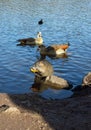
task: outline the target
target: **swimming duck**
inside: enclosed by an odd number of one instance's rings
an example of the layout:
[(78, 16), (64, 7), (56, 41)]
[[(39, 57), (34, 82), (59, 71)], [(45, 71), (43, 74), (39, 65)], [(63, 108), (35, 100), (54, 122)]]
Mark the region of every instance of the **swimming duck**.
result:
[(39, 22), (38, 20), (38, 24), (41, 25), (43, 24), (43, 20), (42, 18)]
[(31, 38), (33, 37), (29, 38), (20, 39), (17, 41), (21, 43), (18, 45), (42, 45), (43, 44), (43, 40), (41, 32), (38, 32), (37, 34), (37, 38)]
[(68, 43), (66, 44), (56, 44), (46, 47), (44, 45), (40, 45), (38, 48), (38, 49), (40, 52), (41, 57), (43, 55), (52, 56), (56, 56), (61, 55), (66, 53), (66, 51), (68, 48), (70, 44)]

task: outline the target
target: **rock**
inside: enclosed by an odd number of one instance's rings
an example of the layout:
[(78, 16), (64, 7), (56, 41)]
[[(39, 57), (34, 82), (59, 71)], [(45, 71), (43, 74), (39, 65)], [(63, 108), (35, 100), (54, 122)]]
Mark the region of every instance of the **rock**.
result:
[(68, 81), (60, 77), (53, 75), (49, 76), (51, 77), (41, 78), (43, 77), (37, 77), (36, 75), (34, 82), (34, 83), (31, 88), (33, 90), (31, 91), (37, 92), (41, 92), (49, 88), (55, 89), (58, 90), (63, 89), (67, 89), (68, 90), (72, 88), (73, 86), (71, 84), (70, 85)]
[(14, 107), (12, 107), (8, 108), (5, 112), (5, 113), (12, 114), (20, 114), (20, 110), (18, 108)]
[(51, 77), (47, 77), (45, 81), (45, 84), (50, 85), (51, 88), (56, 89), (68, 89), (69, 88), (70, 90), (70, 86), (68, 82), (68, 81), (60, 77), (53, 75)]
[(0, 106), (0, 112), (6, 111), (9, 107), (10, 106), (4, 104)]

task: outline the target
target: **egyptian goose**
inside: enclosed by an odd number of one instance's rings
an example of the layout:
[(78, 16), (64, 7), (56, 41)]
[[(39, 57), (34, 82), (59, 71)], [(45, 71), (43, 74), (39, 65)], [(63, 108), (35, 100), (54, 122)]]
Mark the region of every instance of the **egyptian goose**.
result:
[(31, 38), (33, 37), (29, 38), (20, 39), (17, 41), (21, 43), (17, 45), (42, 45), (43, 44), (43, 40), (41, 32), (38, 32), (37, 34), (37, 38)]
[(66, 44), (56, 44), (46, 47), (44, 45), (40, 45), (38, 48), (39, 52), (40, 50), (40, 55), (54, 56), (56, 56), (61, 55), (66, 53), (66, 51), (68, 48), (70, 44), (68, 43)]
[(42, 18), (39, 22), (38, 20), (38, 24), (41, 25), (43, 24), (43, 20)]

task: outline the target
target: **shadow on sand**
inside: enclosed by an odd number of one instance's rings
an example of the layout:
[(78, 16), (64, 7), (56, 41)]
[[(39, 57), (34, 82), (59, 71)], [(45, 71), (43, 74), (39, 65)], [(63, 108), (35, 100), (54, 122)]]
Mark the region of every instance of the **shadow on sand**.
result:
[[(80, 118), (83, 118), (83, 114), (82, 117), (80, 114), (83, 111), (80, 107), (80, 111), (79, 113), (79, 109), (81, 101), (81, 97), (91, 94), (91, 87), (86, 87), (86, 88), (81, 90), (81, 89), (76, 90), (76, 93), (72, 96), (76, 98), (71, 98), (59, 100), (47, 100), (40, 97), (39, 95), (35, 94), (16, 94), (10, 95), (10, 94), (8, 95), (11, 101), (22, 109), (27, 110), (29, 113), (29, 111), (33, 113), (36, 113), (42, 116), (45, 121), (49, 126), (50, 129), (54, 130), (58, 130), (62, 129), (66, 130), (68, 125), (68, 130), (73, 130), (73, 129), (75, 125), (75, 121), (77, 120), (76, 114), (77, 116), (76, 111), (78, 114), (79, 117), (80, 115)], [(85, 108), (85, 111), (89, 111), (87, 110)], [(73, 120), (73, 125), (72, 122), (72, 118)], [(73, 103), (73, 107), (72, 105)], [(85, 104), (86, 106), (86, 103)]]

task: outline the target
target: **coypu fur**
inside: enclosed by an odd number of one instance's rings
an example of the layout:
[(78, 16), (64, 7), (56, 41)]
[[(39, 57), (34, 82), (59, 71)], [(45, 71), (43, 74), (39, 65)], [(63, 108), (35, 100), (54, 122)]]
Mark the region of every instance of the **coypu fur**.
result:
[(60, 77), (53, 75), (53, 68), (51, 64), (46, 60), (39, 60), (41, 61), (37, 61), (34, 65), (30, 70), (31, 70), (31, 72), (35, 73), (35, 77), (33, 87), (32, 85), (33, 89), (35, 86), (37, 90), (38, 89), (39, 90), (41, 86), (45, 85), (51, 87), (49, 88), (58, 89), (70, 89), (72, 86), (68, 83), (69, 82), (64, 79)]

